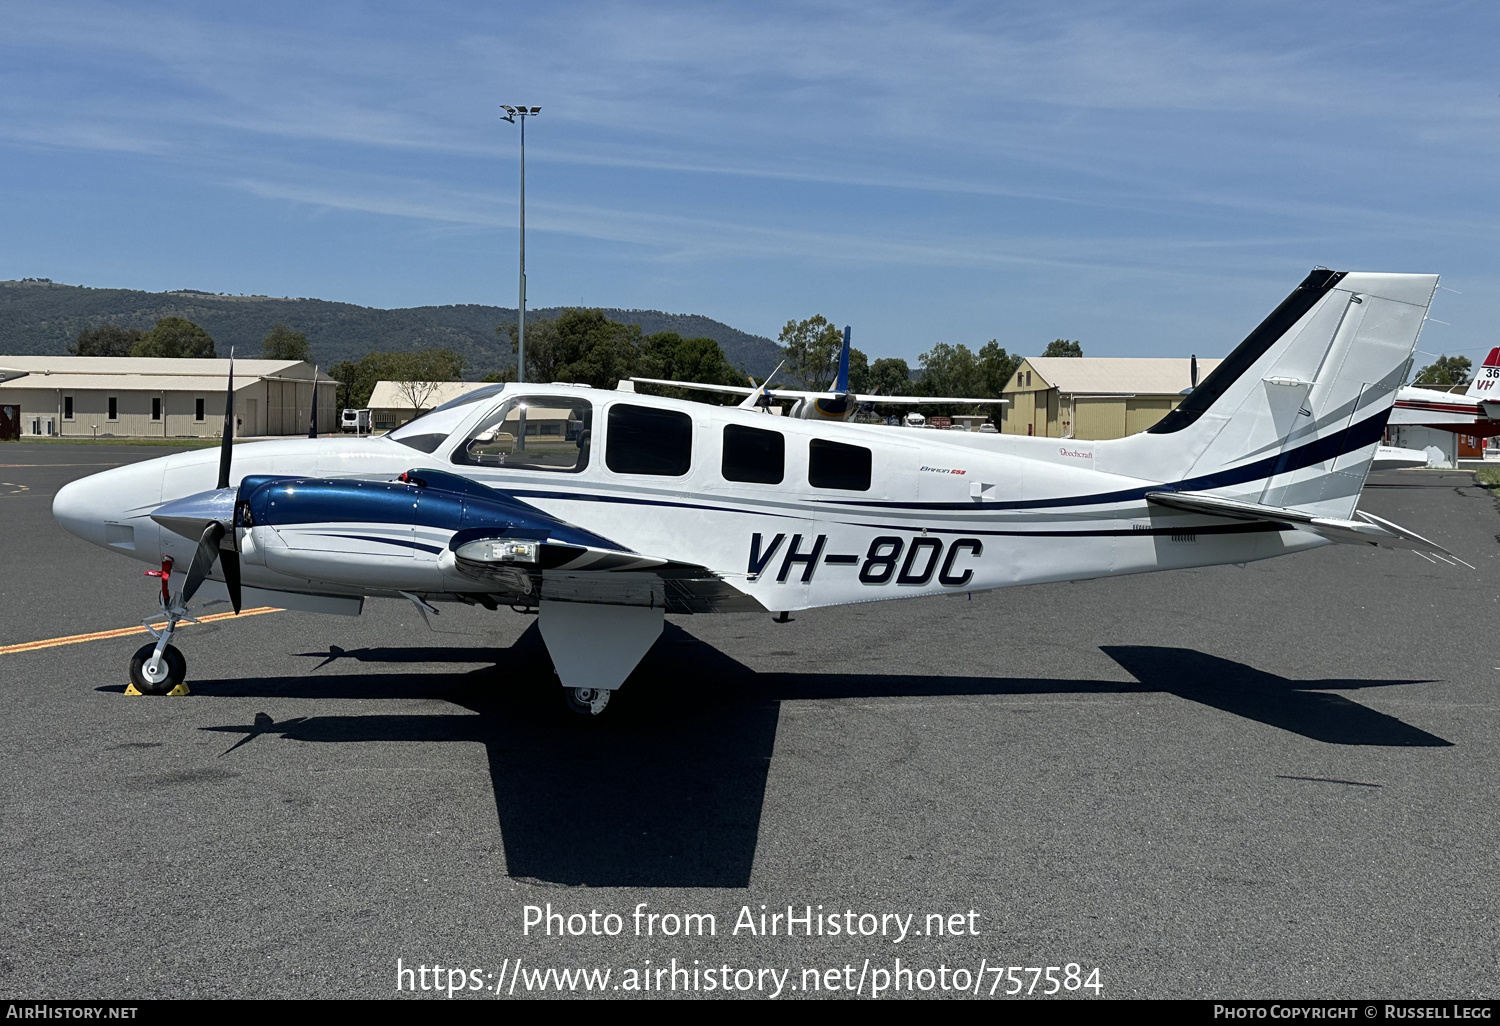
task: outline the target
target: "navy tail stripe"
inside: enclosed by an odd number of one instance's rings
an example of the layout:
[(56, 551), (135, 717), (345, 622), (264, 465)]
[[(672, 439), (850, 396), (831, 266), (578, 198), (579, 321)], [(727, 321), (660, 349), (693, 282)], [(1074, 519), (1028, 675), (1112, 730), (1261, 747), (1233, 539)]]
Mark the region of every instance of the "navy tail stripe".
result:
[(1346, 273), (1315, 269), (1259, 326), (1174, 409), (1147, 431), (1154, 434), (1172, 433), (1191, 425), (1321, 299), (1345, 277)]
[(1004, 502), (988, 502), (983, 504), (955, 502), (914, 503), (859, 500), (823, 500), (832, 504), (886, 508), (934, 510), (958, 510), (1035, 509), (1108, 504), (1143, 500), (1149, 491), (1205, 491), (1255, 481), (1326, 462), (1379, 441), (1383, 435), (1390, 412), (1389, 408), (1344, 430), (1335, 432), (1288, 452), (1274, 454), (1254, 462), (1177, 482), (1090, 495)]

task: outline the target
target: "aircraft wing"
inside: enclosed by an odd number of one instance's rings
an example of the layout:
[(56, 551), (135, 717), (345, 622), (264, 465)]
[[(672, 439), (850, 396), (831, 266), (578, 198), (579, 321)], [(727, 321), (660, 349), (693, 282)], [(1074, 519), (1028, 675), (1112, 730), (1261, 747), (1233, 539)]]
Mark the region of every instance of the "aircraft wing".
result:
[[(751, 387), (687, 382), (639, 377), (630, 377), (630, 381), (638, 383), (644, 383), (681, 388), (686, 388), (746, 396), (756, 393), (761, 389)], [(803, 395), (821, 394), (823, 393), (786, 393), (780, 389), (774, 389), (776, 393)]]
[(1450, 555), (1449, 550), (1391, 522), (1359, 510), (1355, 511), (1356, 520), (1316, 517), (1300, 511), (1231, 499), (1202, 493), (1157, 491), (1147, 493), (1146, 498), (1156, 504), (1188, 512), (1245, 521), (1273, 523), (1315, 534), (1334, 542), (1367, 544), (1395, 548), (1404, 548)]
[[(908, 405), (931, 404), (975, 404), (992, 405), (1007, 404), (1009, 400), (960, 397), (913, 396), (895, 396), (860, 394), (853, 394), (849, 397), (858, 403), (879, 403)], [(631, 381), (672, 387), (702, 390), (747, 396), (757, 393), (762, 389), (740, 386), (696, 383), (639, 377), (631, 377)], [(764, 389), (772, 398), (837, 399), (844, 397), (839, 393), (830, 391), (810, 391), (772, 387)]]
[(928, 396), (893, 396), (856, 394), (851, 397), (857, 402), (863, 403), (912, 405), (929, 404), (990, 405), (1008, 404), (1009, 400), (989, 398), (946, 397)]
[[(290, 577), (325, 581), (340, 588), (368, 591), (371, 581), (390, 581), (391, 551), (428, 553), (429, 566), (406, 583), (378, 589), (473, 597), (490, 606), (493, 602), (534, 604), (542, 600), (645, 606), (678, 613), (765, 611), (762, 605), (707, 567), (631, 549), (563, 520), (509, 493), (443, 470), (416, 468), (391, 481), (247, 476), (230, 495), (236, 546), (247, 545), (271, 569)], [(196, 540), (206, 521), (223, 514), (214, 492), (215, 505), (196, 495), (161, 506), (152, 515), (168, 530)]]
[[(473, 541), (453, 546), (456, 568), (467, 577), (494, 585), (496, 592), (525, 597), (530, 601), (551, 600), (598, 604), (658, 607), (672, 613), (767, 612), (761, 603), (731, 585), (708, 567), (553, 537), (538, 540), (530, 562), (514, 562), (500, 553), (514, 550), (515, 544), (528, 545), (531, 539), (487, 532)], [(532, 533), (542, 520), (534, 516)], [(569, 526), (555, 520), (559, 528)]]

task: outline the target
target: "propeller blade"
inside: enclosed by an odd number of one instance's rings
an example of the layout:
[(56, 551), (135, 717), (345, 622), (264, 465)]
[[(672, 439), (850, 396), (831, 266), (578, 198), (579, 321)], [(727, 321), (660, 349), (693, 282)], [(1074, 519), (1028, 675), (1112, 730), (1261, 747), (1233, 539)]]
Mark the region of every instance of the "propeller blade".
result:
[(186, 605), (194, 595), (212, 567), (215, 560), (220, 557), (219, 541), (225, 530), (222, 524), (215, 521), (206, 526), (200, 539), (188, 571), (182, 594), (181, 602)]
[(222, 489), (229, 487), (229, 479), (234, 431), (234, 418), (233, 409), (234, 401), (233, 378), (233, 349), (231, 349), (226, 396), (226, 402), (221, 447), (218, 483), (217, 487)]
[(242, 600), (239, 555), (238, 551), (231, 549), (222, 549), (219, 554), (230, 599), (234, 612), (240, 614), (242, 606)]
[(312, 389), (312, 410), (308, 437), (314, 439), (318, 438), (318, 381), (319, 369), (315, 364)]

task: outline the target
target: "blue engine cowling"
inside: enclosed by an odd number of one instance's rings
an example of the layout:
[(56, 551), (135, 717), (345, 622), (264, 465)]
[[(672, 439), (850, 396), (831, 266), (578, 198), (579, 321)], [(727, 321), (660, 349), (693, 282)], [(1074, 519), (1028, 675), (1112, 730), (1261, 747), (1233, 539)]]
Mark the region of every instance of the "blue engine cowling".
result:
[[(234, 508), (234, 525), (248, 541), (245, 559), (287, 576), (359, 587), (421, 591), (453, 590), (453, 571), (492, 590), (524, 595), (535, 593), (535, 573), (570, 563), (590, 550), (608, 550), (628, 557), (629, 552), (610, 540), (561, 521), (535, 507), (460, 476), (418, 468), (393, 481), (252, 476), (241, 481)], [(538, 543), (523, 547), (525, 566), (502, 565), (463, 556), (485, 540), (522, 540)]]

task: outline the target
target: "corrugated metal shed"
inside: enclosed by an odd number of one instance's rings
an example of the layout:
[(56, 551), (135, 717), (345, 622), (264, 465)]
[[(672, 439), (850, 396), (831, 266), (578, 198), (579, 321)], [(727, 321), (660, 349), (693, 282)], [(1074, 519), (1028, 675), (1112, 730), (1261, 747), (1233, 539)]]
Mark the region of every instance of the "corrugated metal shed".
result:
[[(1037, 376), (1061, 393), (1077, 395), (1090, 394), (1097, 395), (1131, 393), (1139, 395), (1176, 395), (1191, 386), (1189, 358), (1062, 358), (1033, 357), (1026, 360)], [(1198, 359), (1199, 382), (1221, 363), (1221, 359)]]
[[(229, 366), (229, 359), (176, 359), (166, 358), (39, 356), (0, 356), (0, 370), (18, 371), (33, 374), (58, 374), (119, 375), (162, 377), (219, 376), (221, 389)], [(306, 379), (311, 377), (311, 366), (303, 361), (287, 360), (236, 359), (234, 363), (236, 376), (259, 377), (292, 376)], [(333, 381), (327, 374), (319, 373), (320, 381)]]
[[(1117, 438), (1149, 429), (1180, 402), (1184, 391), (1192, 386), (1191, 358), (1100, 358), (1032, 357), (1023, 361), (1001, 395), (1011, 402), (1000, 411), (999, 422), (1001, 432), (1048, 437), (1091, 439)], [(1197, 359), (1199, 383), (1223, 361), (1215, 359)]]
[[(69, 391), (138, 391), (159, 392), (166, 391), (223, 392), (227, 384), (227, 376), (159, 375), (101, 375), (54, 373), (36, 373), (10, 378), (0, 383), (0, 390), (43, 389), (63, 389)], [(237, 393), (256, 384), (261, 378), (243, 373), (237, 364), (235, 375), (235, 389)], [(325, 376), (320, 376), (320, 381), (331, 381)]]
[[(0, 356), (0, 404), (17, 409), (24, 435), (100, 437), (214, 437), (220, 430), (229, 359), (105, 358), (56, 356)], [(315, 373), (314, 365), (301, 360), (234, 360), (236, 431), (244, 436), (298, 434), (307, 432), (315, 401), (321, 431), (337, 429), (335, 405), (336, 381), (326, 373)]]

